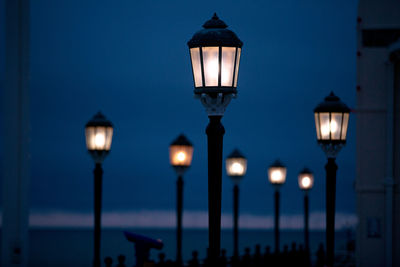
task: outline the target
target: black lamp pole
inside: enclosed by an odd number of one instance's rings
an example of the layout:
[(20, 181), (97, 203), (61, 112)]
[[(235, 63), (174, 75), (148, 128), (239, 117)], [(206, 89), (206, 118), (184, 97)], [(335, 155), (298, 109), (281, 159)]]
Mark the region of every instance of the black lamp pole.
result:
[(327, 255), (326, 260), (327, 266), (332, 267), (334, 263), (334, 246), (335, 224), (335, 206), (336, 184), (336, 172), (338, 167), (335, 162), (335, 158), (330, 157), (325, 167), (326, 173), (326, 237)]
[(310, 249), (309, 244), (309, 198), (307, 192), (305, 192), (304, 199), (304, 226), (305, 224), (304, 230), (304, 234), (305, 250), (307, 254), (307, 266), (309, 266)]
[(102, 178), (103, 172), (101, 163), (96, 163), (94, 171), (94, 263), (94, 267), (100, 267), (101, 263), (100, 255), (101, 241), (101, 215), (102, 193)]
[(239, 256), (239, 251), (238, 232), (238, 226), (239, 206), (239, 186), (236, 184), (235, 183), (233, 190), (233, 212), (234, 216), (233, 225), (234, 248), (234, 252), (233, 255), (235, 260), (237, 260)]
[(279, 253), (280, 249), (280, 245), (279, 226), (279, 218), (280, 214), (279, 213), (279, 209), (280, 193), (278, 188), (277, 187), (274, 194), (275, 212), (275, 219), (274, 217), (275, 222), (274, 227), (275, 245), (275, 253)]
[(179, 176), (177, 180), (177, 233), (176, 231), (177, 237), (176, 236), (177, 242), (177, 252), (176, 259), (178, 266), (182, 266), (182, 221), (183, 201), (183, 186), (184, 184), (182, 176)]
[(209, 116), (209, 123), (206, 130), (206, 133), (208, 137), (208, 197), (209, 219), (209, 256), (211, 261), (215, 262), (219, 255), (220, 247), (221, 216), (221, 205), (222, 183), (222, 163), (223, 141), (223, 137), (225, 130), (220, 120), (222, 116)]

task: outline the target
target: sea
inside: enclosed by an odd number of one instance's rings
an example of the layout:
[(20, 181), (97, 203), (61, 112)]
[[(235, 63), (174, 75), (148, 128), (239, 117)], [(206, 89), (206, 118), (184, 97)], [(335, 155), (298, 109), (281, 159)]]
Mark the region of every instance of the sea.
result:
[[(93, 251), (93, 230), (86, 228), (78, 228), (58, 229), (30, 229), (29, 267), (44, 267), (49, 266), (68, 267), (72, 266), (77, 267), (91, 266)], [(159, 252), (165, 253), (167, 259), (175, 259), (176, 251), (176, 233), (174, 229), (107, 229), (102, 229), (101, 250), (101, 255), (102, 259), (108, 256), (113, 258), (115, 264), (118, 256), (122, 254), (126, 256), (126, 266), (133, 266), (135, 263), (135, 258), (134, 245), (125, 239), (123, 231), (128, 231), (163, 241), (164, 247), (160, 250), (151, 250), (150, 259), (157, 261)], [(197, 250), (199, 255), (199, 259), (203, 259), (206, 254), (206, 249), (208, 245), (208, 233), (207, 229), (183, 229), (183, 258), (185, 262), (191, 259), (192, 251)], [(249, 247), (253, 253), (256, 244), (260, 244), (264, 253), (266, 246), (270, 246), (273, 251), (274, 237), (274, 232), (271, 230), (246, 230), (239, 230), (239, 240), (240, 252), (244, 253), (245, 248)], [(303, 245), (304, 235), (303, 231), (288, 230), (284, 230), (280, 232), (281, 247), (287, 244), (290, 249), (292, 242)], [(233, 238), (232, 230), (225, 229), (221, 233), (221, 248), (226, 249), (228, 257), (232, 254)], [(314, 256), (320, 243), (324, 243), (325, 237), (325, 232), (321, 231), (310, 231), (310, 248)], [(338, 231), (335, 237), (335, 247), (336, 251), (344, 251), (349, 237), (349, 231)]]

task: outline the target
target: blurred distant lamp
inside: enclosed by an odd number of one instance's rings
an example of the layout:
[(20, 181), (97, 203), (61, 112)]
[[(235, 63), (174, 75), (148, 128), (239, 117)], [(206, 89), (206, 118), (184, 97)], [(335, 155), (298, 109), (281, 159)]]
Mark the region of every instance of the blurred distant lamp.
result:
[(299, 173), (298, 180), (299, 186), (301, 190), (305, 190), (306, 191), (310, 190), (313, 186), (314, 181), (314, 177), (313, 174), (309, 169), (305, 168)]
[(243, 156), (239, 150), (236, 149), (227, 157), (226, 162), (226, 170), (227, 174), (234, 182), (238, 181), (246, 174), (247, 166), (247, 159)]
[(170, 163), (174, 168), (178, 174), (178, 175), (182, 175), (186, 169), (190, 167), (192, 159), (193, 153), (193, 147), (190, 141), (182, 134), (179, 137), (172, 142), (169, 148)]
[(233, 31), (226, 28), (228, 27), (215, 13), (212, 18), (204, 23), (203, 28), (195, 33), (187, 43), (189, 48), (194, 84), (194, 94), (200, 99), (208, 114), (210, 121), (206, 131), (208, 138), (208, 175), (209, 225), (209, 256), (211, 264), (215, 265), (220, 252), (221, 208), (222, 176), (222, 150), (223, 136), (225, 132), (224, 128), (220, 121), (231, 99), (236, 96), (240, 58), (241, 56), (242, 42)]
[(111, 122), (105, 118), (105, 117), (100, 111), (85, 125), (86, 145), (88, 150), (95, 162), (94, 177), (94, 254), (93, 267), (100, 267), (101, 263), (100, 259), (101, 237), (101, 206), (102, 176), (103, 172), (101, 164), (110, 151), (111, 147), (113, 132), (113, 126)]
[(239, 187), (238, 185), (240, 181), (246, 173), (247, 169), (247, 160), (244, 156), (239, 150), (235, 149), (226, 159), (226, 169), (227, 175), (231, 178), (234, 183), (233, 196), (233, 203), (234, 201), (233, 210), (233, 222), (234, 226), (233, 229), (234, 247), (233, 260), (236, 261), (239, 259), (239, 253), (238, 230), (238, 225), (239, 203)]
[(176, 261), (178, 266), (182, 266), (182, 224), (183, 202), (183, 173), (190, 167), (192, 159), (193, 153), (193, 146), (191, 142), (184, 136), (186, 135), (181, 134), (170, 144), (169, 151), (170, 163), (175, 170), (178, 175), (177, 184), (177, 240)]
[(86, 139), (86, 145), (89, 152), (97, 164), (98, 163), (102, 163), (104, 159), (108, 154), (111, 148), (112, 139), (113, 133), (113, 126), (111, 122), (105, 118), (105, 116), (99, 111), (86, 125), (85, 129)]
[(318, 144), (321, 146), (327, 157), (328, 161), (325, 167), (326, 171), (326, 244), (327, 248), (326, 255), (326, 262), (327, 266), (333, 266), (334, 260), (334, 253), (335, 211), (336, 172), (337, 170), (337, 166), (335, 162), (336, 157), (341, 148), (345, 145), (346, 141), (350, 109), (332, 92), (325, 98), (323, 102), (318, 105), (314, 110), (314, 114)]
[(279, 210), (280, 194), (279, 189), (281, 185), (285, 183), (286, 179), (286, 174), (287, 170), (285, 166), (278, 160), (277, 160), (269, 167), (268, 171), (268, 175), (270, 183), (275, 186), (275, 192), (274, 196), (275, 204), (275, 221), (274, 225), (275, 245), (275, 253), (279, 253), (280, 246), (279, 243)]
[(284, 184), (286, 180), (286, 167), (278, 160), (277, 160), (269, 167), (268, 171), (268, 175), (270, 183), (274, 185), (279, 185), (277, 186)]
[(309, 232), (309, 202), (308, 191), (313, 187), (314, 181), (314, 175), (309, 169), (305, 168), (299, 173), (298, 178), (299, 188), (303, 191), (305, 192), (304, 197), (304, 222), (305, 228), (304, 226), (305, 244), (305, 248), (307, 255), (307, 263), (310, 263)]

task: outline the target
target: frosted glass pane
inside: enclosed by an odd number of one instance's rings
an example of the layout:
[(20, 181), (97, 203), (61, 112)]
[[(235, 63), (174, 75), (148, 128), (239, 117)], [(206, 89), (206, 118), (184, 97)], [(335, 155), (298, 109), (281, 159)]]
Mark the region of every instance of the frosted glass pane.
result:
[(191, 146), (177, 145), (172, 145), (169, 150), (170, 154), (170, 164), (173, 166), (190, 166), (192, 160), (193, 152), (193, 147)]
[(349, 113), (344, 113), (343, 120), (343, 126), (341, 136), (341, 140), (346, 140), (348, 126), (349, 118)]
[(202, 79), (201, 67), (200, 54), (200, 48), (191, 48), (190, 51), (192, 66), (193, 73), (194, 77), (195, 87), (201, 87), (203, 86)]
[(235, 74), (234, 83), (234, 87), (237, 87), (237, 83), (238, 77), (239, 67), (241, 52), (241, 48), (238, 48), (237, 51), (236, 66)]
[(221, 85), (224, 86), (232, 86), (233, 76), (235, 58), (236, 48), (234, 47), (223, 47), (222, 50), (222, 54), (221, 75)]
[(202, 47), (203, 57), (204, 74), (205, 80), (205, 86), (218, 86), (219, 63), (219, 47)]
[(324, 140), (329, 140), (330, 138), (330, 122), (329, 113), (325, 112), (326, 113), (320, 113), (319, 120), (320, 118), (320, 127), (321, 139)]
[(318, 117), (319, 113), (315, 113), (315, 124), (317, 135), (317, 139), (320, 140), (321, 138), (320, 128), (319, 115)]
[(332, 113), (331, 115), (330, 128), (331, 136), (331, 140), (340, 140), (341, 135), (342, 117), (342, 113)]
[(111, 147), (113, 128), (111, 127), (98, 126), (100, 127), (91, 126), (93, 127), (87, 127), (85, 132), (86, 134), (86, 139), (87, 149), (90, 150), (104, 150), (109, 151)]

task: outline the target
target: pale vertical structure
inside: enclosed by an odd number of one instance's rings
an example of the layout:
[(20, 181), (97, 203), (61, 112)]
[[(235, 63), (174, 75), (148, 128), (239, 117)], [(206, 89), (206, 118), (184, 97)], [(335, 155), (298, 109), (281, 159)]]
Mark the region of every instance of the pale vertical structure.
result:
[(4, 137), (2, 141), (3, 153), (2, 161), (3, 179), (3, 190), (2, 195), (3, 199), (2, 230), (2, 253), (1, 266), (7, 267), (22, 266), (28, 266), (28, 229), (29, 201), (28, 197), (30, 172), (29, 167), (30, 158), (29, 151), (29, 56), (29, 0), (5, 0), (5, 7), (5, 38), (6, 42), (5, 73), (5, 85), (1, 99)]
[(400, 59), (399, 55), (400, 43), (400, 2), (396, 0), (359, 0), (359, 6), (357, 24), (358, 49), (357, 54), (357, 174), (356, 182), (357, 210), (359, 221), (357, 230), (356, 257), (358, 267), (375, 266), (382, 266), (389, 267), (400, 266), (400, 193), (399, 189), (400, 175)]

